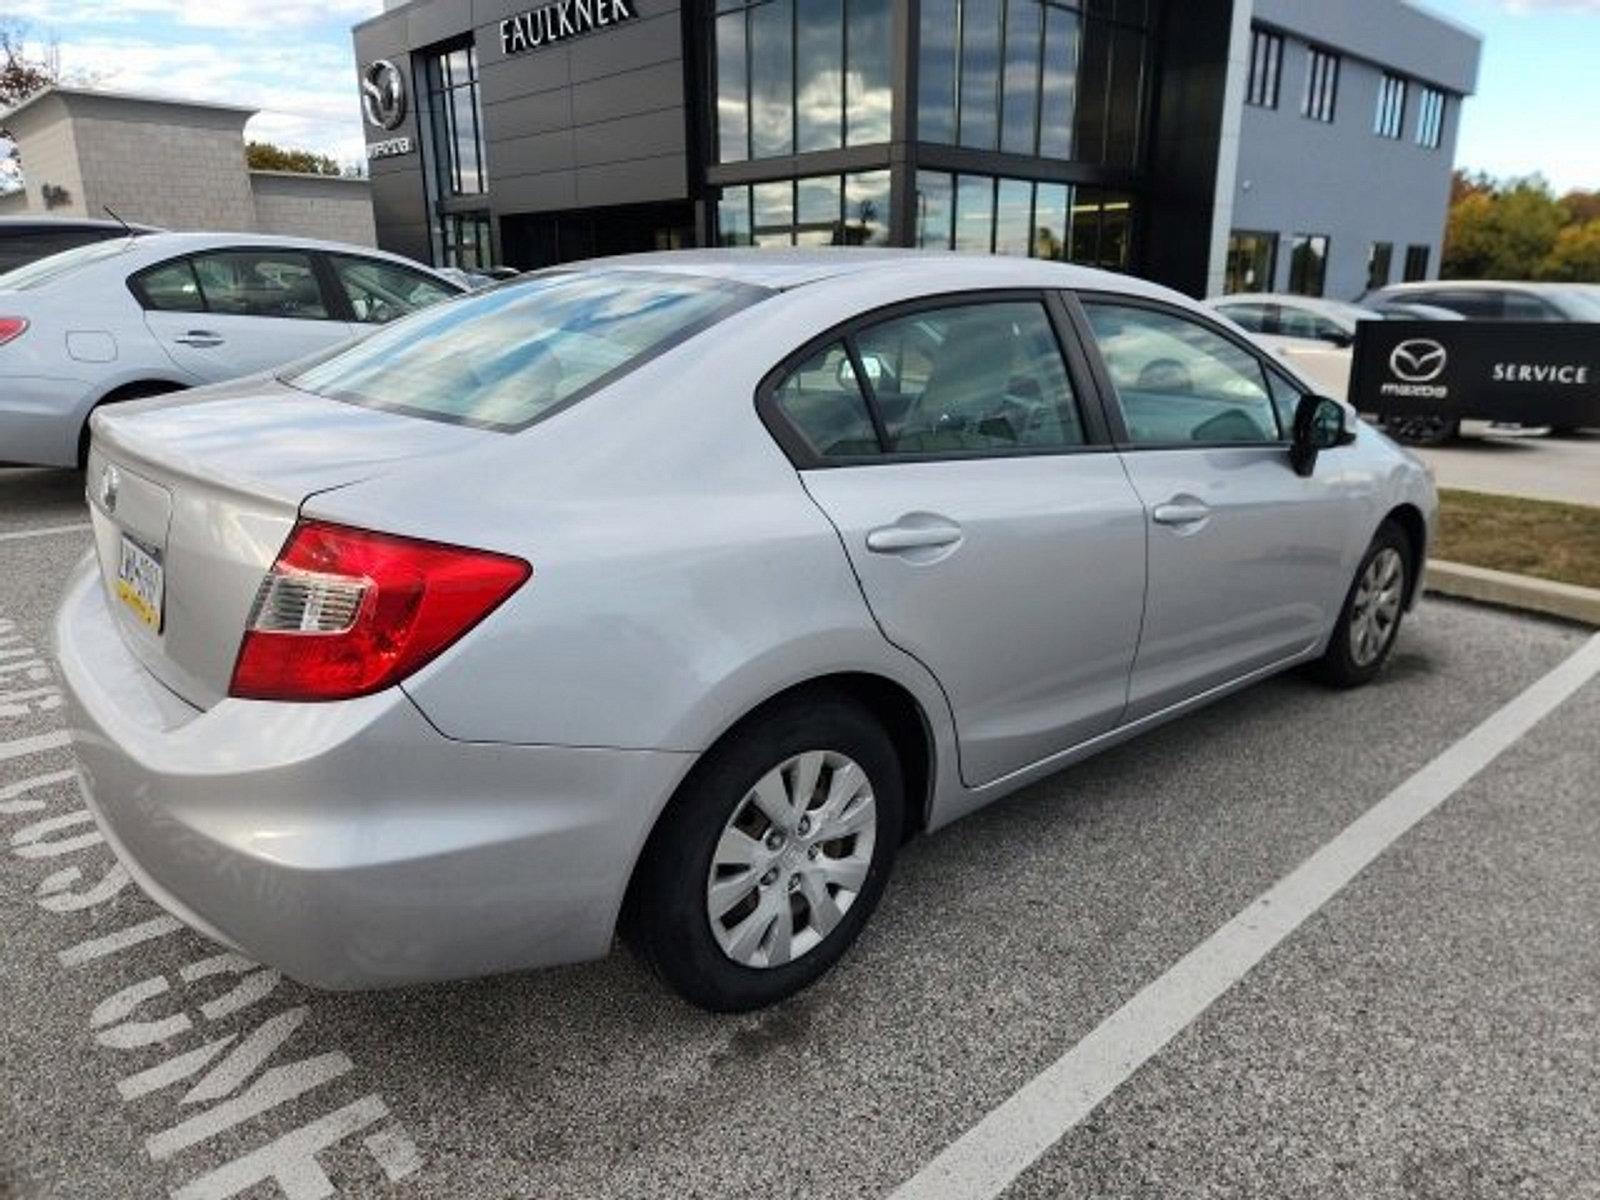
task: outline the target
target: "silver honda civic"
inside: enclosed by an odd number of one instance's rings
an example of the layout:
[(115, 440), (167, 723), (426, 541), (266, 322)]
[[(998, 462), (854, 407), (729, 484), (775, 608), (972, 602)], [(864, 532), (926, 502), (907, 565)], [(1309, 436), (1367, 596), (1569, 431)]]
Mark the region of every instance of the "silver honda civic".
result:
[(844, 954), (881, 898), (899, 847), (1019, 787), (1254, 681), (1302, 664), (1336, 687), (1377, 677), (1415, 596), (1436, 512), (1435, 490), (1420, 463), (1292, 374), (1225, 321), (1171, 291), (1126, 277), (1039, 261), (840, 250), (653, 254), (543, 272), (440, 305), (287, 371), (97, 414), (87, 478), (96, 548), (73, 577), (54, 629), (85, 793), (107, 839), (146, 892), (192, 927), (307, 982), (337, 988), (402, 985), (604, 956), (618, 931), (686, 998), (715, 1010), (744, 1010), (792, 995)]

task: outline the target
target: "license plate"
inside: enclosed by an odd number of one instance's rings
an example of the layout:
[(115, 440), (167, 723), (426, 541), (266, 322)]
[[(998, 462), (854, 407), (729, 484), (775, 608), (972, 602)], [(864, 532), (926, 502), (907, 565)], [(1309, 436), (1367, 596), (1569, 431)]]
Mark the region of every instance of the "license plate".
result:
[(164, 586), (164, 572), (159, 552), (146, 548), (124, 534), (121, 539), (119, 561), (115, 590), (118, 597), (148, 628), (159, 632), (162, 625)]

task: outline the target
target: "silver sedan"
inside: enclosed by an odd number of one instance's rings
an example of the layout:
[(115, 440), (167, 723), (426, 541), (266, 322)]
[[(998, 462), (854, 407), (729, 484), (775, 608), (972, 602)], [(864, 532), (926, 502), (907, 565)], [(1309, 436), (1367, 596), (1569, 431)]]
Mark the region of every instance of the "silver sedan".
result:
[(544, 272), (437, 306), (290, 372), (127, 405), (97, 416), (87, 479), (96, 547), (70, 584), (55, 629), (85, 791), (109, 843), (150, 895), (195, 928), (312, 984), (342, 988), (405, 984), (603, 956), (619, 929), (685, 997), (719, 1011), (759, 1007), (802, 989), (843, 955), (878, 903), (901, 845), (1071, 763), (1271, 674), (1302, 665), (1338, 687), (1377, 677), (1416, 593), (1437, 505), (1427, 474), (1413, 458), (1187, 298), (1129, 278), (1044, 262), (845, 250), (657, 254)]

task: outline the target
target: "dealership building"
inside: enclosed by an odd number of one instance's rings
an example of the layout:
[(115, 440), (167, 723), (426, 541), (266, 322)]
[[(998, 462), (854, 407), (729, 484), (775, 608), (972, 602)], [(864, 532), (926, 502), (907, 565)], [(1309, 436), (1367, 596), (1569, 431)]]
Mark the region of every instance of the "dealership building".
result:
[(1462, 102), (1474, 89), (1481, 42), (1473, 32), (1402, 0), (658, 0), (404, 0), (355, 28), (378, 244), (439, 265), (535, 267), (604, 254), (705, 245), (893, 245), (1048, 257), (1135, 272), (1198, 295), (1231, 290), (1291, 290), (1347, 299), (1383, 282), (1436, 275)]

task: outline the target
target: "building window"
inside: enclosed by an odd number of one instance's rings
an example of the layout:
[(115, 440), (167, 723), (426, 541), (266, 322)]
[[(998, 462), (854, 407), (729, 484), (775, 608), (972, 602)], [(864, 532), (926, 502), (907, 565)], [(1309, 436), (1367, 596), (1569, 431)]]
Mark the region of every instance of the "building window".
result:
[(1275, 280), (1278, 243), (1278, 235), (1270, 232), (1234, 231), (1230, 236), (1226, 269), (1225, 294), (1271, 291)]
[(1381, 137), (1399, 140), (1403, 135), (1407, 88), (1406, 79), (1385, 73), (1382, 78), (1375, 118), (1374, 131)]
[(918, 137), (924, 142), (1129, 167), (1136, 165), (1146, 102), (1149, 53), (1148, 14), (1143, 3), (1106, 4), (1087, 14), (1043, 0), (922, 0), (918, 100)]
[(466, 45), (429, 56), (424, 65), (428, 93), (434, 189), (437, 197), (480, 195), (486, 191), (483, 128), (478, 82), (478, 66), (474, 46)]
[(714, 27), (718, 159), (722, 162), (738, 162), (889, 141), (893, 91), (890, 82), (890, 0), (721, 0)]
[(1058, 183), (919, 170), (917, 177), (915, 244), (918, 248), (1011, 254), (1126, 270), (1130, 260), (1132, 201), (1125, 195)]
[(814, 176), (722, 188), (717, 210), (717, 244), (724, 246), (875, 246), (888, 245), (889, 171), (879, 170), (836, 175)]
[(1300, 234), (1293, 237), (1290, 262), (1288, 291), (1296, 294), (1319, 297), (1324, 293), (1329, 240), (1323, 235)]
[(1307, 82), (1302, 104), (1302, 114), (1311, 119), (1331, 124), (1335, 118), (1340, 66), (1339, 55), (1313, 47), (1308, 52)]
[(1374, 242), (1370, 248), (1367, 270), (1367, 289), (1371, 290), (1383, 287), (1390, 282), (1393, 251), (1393, 244), (1385, 242)]
[(493, 265), (493, 256), (489, 213), (485, 211), (439, 214), (433, 231), (434, 265), (457, 267), (466, 270), (482, 269)]
[(1252, 105), (1274, 109), (1278, 108), (1283, 50), (1283, 39), (1281, 35), (1259, 28), (1253, 28), (1246, 101)]
[(1437, 149), (1442, 147), (1447, 96), (1444, 92), (1424, 85), (1420, 89), (1419, 112), (1416, 139), (1417, 144), (1430, 149)]
[(1404, 265), (1404, 282), (1425, 281), (1428, 277), (1431, 248), (1427, 245), (1408, 245)]

